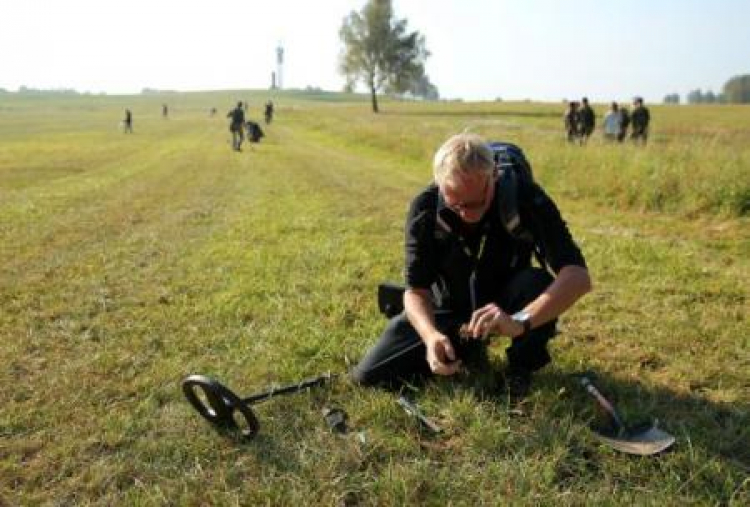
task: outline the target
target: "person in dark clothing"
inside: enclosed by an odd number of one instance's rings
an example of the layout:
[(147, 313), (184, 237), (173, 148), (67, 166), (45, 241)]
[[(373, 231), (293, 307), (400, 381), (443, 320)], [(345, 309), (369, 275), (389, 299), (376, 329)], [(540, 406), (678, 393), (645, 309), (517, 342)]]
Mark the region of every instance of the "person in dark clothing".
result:
[(628, 109), (624, 105), (620, 106), (621, 124), (621, 128), (617, 138), (620, 143), (626, 138), (631, 119), (630, 118), (630, 114)]
[(248, 139), (255, 143), (260, 142), (260, 139), (265, 136), (265, 135), (259, 124), (256, 122), (248, 120), (245, 126), (247, 134)]
[(242, 102), (240, 100), (235, 109), (231, 110), (227, 115), (230, 119), (230, 124), (229, 129), (232, 134), (232, 146), (235, 151), (241, 151), (241, 145), (244, 139), (244, 134), (245, 116)]
[(650, 119), (650, 112), (643, 104), (643, 99), (640, 97), (635, 97), (633, 104), (634, 108), (631, 117), (632, 129), (631, 138), (634, 142), (641, 143), (645, 145), (647, 141)]
[(274, 111), (274, 107), (273, 102), (269, 100), (265, 105), (264, 114), (265, 118), (265, 122), (266, 124), (270, 124), (272, 120)]
[[(478, 135), (465, 133), (451, 137), (437, 152), (434, 159), (434, 182), (418, 194), (412, 202), (406, 219), (405, 242), (405, 265), (406, 288), (403, 298), (404, 311), (390, 320), (379, 340), (351, 372), (352, 378), (362, 385), (396, 387), (404, 381), (431, 374), (452, 375), (458, 372), (464, 363), (473, 368), (487, 369), (487, 337), (494, 335), (509, 337), (512, 343), (506, 350), (508, 364), (504, 377), (511, 396), (522, 396), (529, 389), (532, 373), (551, 362), (546, 343), (555, 335), (556, 319), (592, 287), (584, 259), (554, 203), (538, 185), (532, 182), (519, 182), (518, 194), (520, 222), (532, 235), (532, 244), (514, 237), (507, 232), (498, 212), (500, 176), (490, 149)], [(538, 249), (554, 275), (531, 264), (532, 245)]]
[(132, 113), (129, 109), (125, 109), (125, 117), (123, 121), (123, 131), (126, 133), (133, 133), (132, 122)]
[(579, 129), (581, 144), (585, 144), (594, 130), (596, 121), (594, 111), (590, 106), (587, 97), (582, 97), (582, 104), (579, 113), (580, 126)]
[(162, 107), (162, 115), (164, 119), (168, 118), (168, 108), (167, 104), (163, 104)]
[(564, 116), (564, 124), (568, 142), (572, 143), (579, 142), (580, 138), (580, 113), (578, 109), (578, 104), (575, 100), (568, 103), (568, 109)]

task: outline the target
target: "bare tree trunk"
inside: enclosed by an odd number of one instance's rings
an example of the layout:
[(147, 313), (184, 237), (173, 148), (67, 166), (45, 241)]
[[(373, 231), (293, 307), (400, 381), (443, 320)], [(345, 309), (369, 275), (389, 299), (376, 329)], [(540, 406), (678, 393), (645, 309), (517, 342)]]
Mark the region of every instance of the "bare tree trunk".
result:
[(374, 85), (371, 85), (371, 95), (372, 109), (374, 113), (378, 113), (379, 112), (376, 93), (376, 89), (375, 89)]

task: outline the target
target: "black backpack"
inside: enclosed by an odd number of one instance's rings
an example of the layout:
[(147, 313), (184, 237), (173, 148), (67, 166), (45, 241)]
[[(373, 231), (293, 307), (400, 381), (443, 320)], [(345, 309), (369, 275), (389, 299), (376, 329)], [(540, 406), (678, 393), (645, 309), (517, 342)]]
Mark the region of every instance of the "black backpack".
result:
[(499, 172), (499, 177), (496, 186), (496, 210), (506, 231), (513, 237), (528, 244), (536, 260), (543, 269), (549, 270), (544, 253), (534, 241), (533, 234), (521, 223), (519, 211), (519, 185), (529, 185), (534, 183), (533, 171), (521, 148), (511, 143), (499, 142), (495, 141), (487, 144), (493, 151), (496, 166)]
[(496, 167), (499, 173), (499, 177), (496, 186), (496, 210), (506, 231), (515, 238), (528, 242), (533, 242), (533, 236), (521, 223), (519, 212), (518, 189), (520, 184), (533, 183), (533, 171), (521, 148), (511, 143), (494, 141), (487, 144), (493, 152)]

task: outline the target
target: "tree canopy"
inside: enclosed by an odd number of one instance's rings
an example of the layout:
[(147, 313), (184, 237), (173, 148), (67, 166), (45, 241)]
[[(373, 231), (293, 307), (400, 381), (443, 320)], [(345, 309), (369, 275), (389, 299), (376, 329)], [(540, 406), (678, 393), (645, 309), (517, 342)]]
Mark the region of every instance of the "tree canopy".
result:
[(378, 113), (377, 92), (402, 93), (410, 92), (416, 95), (424, 91), (431, 96), (437, 95), (437, 90), (429, 81), (425, 73), (424, 63), (429, 54), (425, 46), (424, 37), (416, 31), (408, 32), (406, 19), (399, 20), (394, 15), (391, 0), (369, 0), (360, 13), (353, 11), (344, 19), (340, 32), (340, 37), (344, 45), (340, 62), (340, 72), (346, 77), (346, 88), (351, 90), (359, 81), (370, 89), (373, 112)]
[(740, 76), (735, 76), (726, 82), (723, 88), (723, 92), (726, 102), (731, 103), (750, 103), (750, 75), (742, 75)]

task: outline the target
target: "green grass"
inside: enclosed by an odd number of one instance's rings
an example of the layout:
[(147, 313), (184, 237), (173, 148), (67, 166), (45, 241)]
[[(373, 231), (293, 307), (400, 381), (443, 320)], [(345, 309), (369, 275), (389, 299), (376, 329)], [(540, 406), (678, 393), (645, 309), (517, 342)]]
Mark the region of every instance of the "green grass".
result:
[[(562, 139), (562, 106), (524, 103), (419, 104), (384, 101), (382, 115), (371, 115), (366, 99), (337, 95), (276, 92), (277, 118), (261, 144), (231, 153), (224, 114), (237, 99), (251, 101), (251, 116), (260, 117), (267, 93), (245, 91), (127, 97), (0, 97), (0, 381), (0, 498), (17, 505), (417, 505), (748, 504), (750, 500), (750, 329), (747, 300), (750, 283), (750, 230), (747, 219), (750, 178), (750, 116), (746, 107), (653, 107), (653, 141), (645, 148), (605, 145), (597, 137), (585, 148), (567, 146)], [(560, 205), (589, 262), (596, 289), (562, 319), (560, 336), (553, 342), (554, 365), (540, 374), (520, 416), (505, 401), (479, 395), (472, 378), (440, 379), (413, 393), (424, 410), (447, 430), (440, 438), (424, 435), (385, 392), (357, 388), (347, 382), (256, 406), (262, 432), (250, 443), (214, 432), (183, 400), (179, 382), (189, 373), (212, 374), (243, 395), (329, 371), (341, 372), (358, 360), (384, 327), (374, 299), (377, 282), (401, 278), (403, 217), (410, 197), (429, 180), (431, 154), (445, 137), (466, 128), (523, 145), (541, 181)], [(569, 374), (592, 368), (630, 421), (651, 414), (679, 439), (673, 451), (656, 458), (631, 458), (599, 445), (587, 429), (597, 412)], [(348, 411), (352, 432), (333, 436), (324, 425), (320, 409), (333, 404)], [(116, 129), (125, 107), (133, 109), (135, 134), (125, 136)], [(504, 343), (497, 343), (491, 360), (502, 367)], [(160, 119), (161, 102), (170, 104), (170, 119)]]

